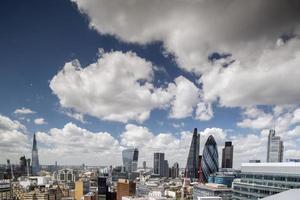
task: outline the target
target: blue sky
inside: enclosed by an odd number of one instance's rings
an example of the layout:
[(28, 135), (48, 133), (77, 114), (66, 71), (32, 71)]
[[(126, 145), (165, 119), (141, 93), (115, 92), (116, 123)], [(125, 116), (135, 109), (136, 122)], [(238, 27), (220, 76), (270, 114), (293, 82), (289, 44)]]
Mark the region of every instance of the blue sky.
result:
[[(82, 141), (86, 141), (84, 132), (88, 130), (92, 134), (107, 132), (111, 138), (114, 148), (90, 149), (91, 157), (100, 153), (118, 155), (121, 149), (133, 145), (141, 148), (141, 158), (151, 162), (151, 155), (145, 155), (147, 151), (165, 151), (172, 161), (181, 160), (183, 164), (188, 146), (183, 141), (186, 132), (191, 132), (195, 126), (202, 132), (204, 141), (207, 135), (213, 134), (217, 139), (221, 148), (225, 140), (237, 141), (237, 163), (256, 157), (264, 159), (265, 148), (250, 153), (244, 146), (244, 141), (255, 142), (260, 140), (259, 146), (264, 145), (268, 129), (274, 127), (283, 138), (287, 134), (287, 156), (292, 157), (299, 157), (299, 136), (298, 131), (300, 90), (287, 80), (298, 81), (299, 69), (298, 38), (299, 18), (293, 8), (284, 4), (291, 12), (281, 13), (282, 19), (271, 24), (272, 15), (278, 9), (276, 5), (266, 11), (266, 18), (261, 22), (256, 18), (252, 19), (247, 11), (239, 20), (235, 19), (239, 12), (226, 10), (224, 19), (217, 19), (210, 21), (210, 15), (204, 11), (199, 15), (189, 3), (181, 10), (177, 10), (182, 6), (180, 2), (168, 2), (161, 5), (158, 0), (150, 4), (144, 1), (132, 5), (126, 1), (117, 4), (106, 1), (92, 1), (88, 3), (80, 0), (24, 1), (1, 1), (0, 34), (0, 71), (0, 115), (6, 119), (0, 123), (21, 124), (25, 127), (3, 129), (1, 133), (3, 141), (8, 138), (16, 146), (24, 144), (25, 148), (1, 156), (1, 163), (9, 156), (15, 161), (22, 154), (30, 155), (30, 145), (32, 134), (38, 132), (42, 156), (50, 153), (50, 159), (41, 158), (43, 163), (52, 163), (55, 159), (64, 164), (75, 159), (56, 142), (54, 127), (63, 135), (67, 124), (71, 124), (83, 134)], [(118, 114), (118, 107), (105, 111), (105, 102), (107, 107), (120, 106), (130, 111), (136, 109), (129, 103), (124, 105), (110, 96), (113, 91), (99, 95), (95, 85), (95, 100), (92, 89), (87, 91), (87, 96), (81, 95), (90, 82), (89, 78), (84, 79), (83, 69), (90, 69), (96, 62), (96, 69), (105, 68), (99, 63), (108, 61), (107, 68), (121, 70), (123, 63), (127, 74), (141, 75), (143, 80), (135, 80), (138, 88), (154, 94), (161, 89), (166, 96), (160, 103), (151, 101), (136, 106), (142, 110), (136, 110), (132, 117), (124, 116), (127, 112), (121, 113), (121, 120), (107, 114)], [(76, 59), (80, 62), (81, 69), (77, 75), (82, 82), (73, 85), (69, 78), (76, 74), (76, 70), (70, 72), (69, 76), (63, 73), (67, 65)], [(142, 149), (148, 141), (140, 141), (144, 136), (156, 144), (160, 144), (160, 136), (179, 140), (174, 146), (166, 147), (169, 140), (162, 140), (164, 145), (153, 148), (149, 147)], [(211, 14), (218, 15), (218, 9), (224, 9), (225, 4), (213, 0), (214, 8), (206, 0), (202, 5), (195, 5), (211, 10)], [(26, 136), (19, 144), (7, 135), (15, 130)], [(102, 76), (110, 74), (103, 72), (93, 76), (105, 89), (115, 82), (102, 82)], [(109, 164), (100, 157), (100, 161), (87, 160), (77, 161), (72, 163)], [(253, 12), (261, 13), (265, 5), (252, 4)], [(16, 114), (16, 110), (22, 108), (31, 109), (32, 114)], [(179, 144), (183, 146), (182, 154), (177, 156), (171, 155)], [(292, 31), (295, 36), (286, 40), (279, 36)], [(244, 22), (249, 24), (249, 31), (237, 29)], [(150, 115), (137, 121), (137, 116), (149, 111)], [(68, 113), (82, 117), (82, 120), (71, 118)], [(129, 65), (137, 61), (137, 72)], [(118, 157), (109, 161), (115, 164), (121, 162)], [(246, 9), (244, 5), (237, 3), (236, 8)], [(144, 83), (151, 84), (152, 89), (144, 88)], [(117, 67), (113, 59), (122, 59)], [(282, 84), (272, 84), (271, 80), (279, 80)], [(153, 75), (143, 74), (144, 69), (150, 71)], [(70, 148), (75, 144), (62, 143), (66, 146)], [(180, 17), (173, 15), (171, 11), (177, 12)], [(60, 158), (54, 158), (59, 151)], [(84, 146), (79, 152), (84, 154)], [(119, 92), (125, 92), (122, 87)], [(186, 86), (191, 85), (194, 90)], [(196, 113), (201, 111), (202, 115)]]

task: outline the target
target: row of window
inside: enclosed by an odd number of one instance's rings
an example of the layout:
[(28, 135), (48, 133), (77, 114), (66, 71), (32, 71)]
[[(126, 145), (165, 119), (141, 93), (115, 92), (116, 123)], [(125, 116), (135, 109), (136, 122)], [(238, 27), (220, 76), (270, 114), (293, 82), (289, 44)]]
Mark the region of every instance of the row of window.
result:
[(285, 188), (289, 189), (300, 188), (300, 184), (297, 185), (293, 184), (289, 184), (285, 182), (277, 183), (279, 182), (269, 182), (259, 181), (245, 180), (241, 180), (242, 183), (246, 183), (260, 185), (268, 186), (273, 187)]
[(296, 177), (282, 176), (277, 176), (263, 175), (259, 175), (245, 174), (241, 174), (241, 178), (255, 179), (266, 180), (284, 181), (293, 182), (299, 182), (300, 184), (300, 177)]
[(242, 191), (252, 193), (258, 194), (271, 195), (279, 193), (279, 191), (273, 191), (262, 189), (252, 188), (242, 187), (234, 186), (234, 191)]

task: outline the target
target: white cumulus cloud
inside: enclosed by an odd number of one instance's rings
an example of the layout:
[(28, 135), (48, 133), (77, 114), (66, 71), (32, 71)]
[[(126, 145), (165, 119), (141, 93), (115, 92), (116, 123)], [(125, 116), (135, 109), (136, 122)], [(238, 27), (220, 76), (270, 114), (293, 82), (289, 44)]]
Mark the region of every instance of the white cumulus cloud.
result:
[(76, 112), (90, 115), (100, 119), (124, 122), (131, 120), (135, 120), (141, 122), (149, 118), (150, 113), (153, 108), (159, 108), (165, 105), (170, 100), (171, 95), (162, 88), (155, 88), (152, 83), (153, 79), (153, 67), (151, 63), (131, 52), (123, 53), (115, 50), (115, 52), (103, 53), (96, 62), (82, 68), (78, 62), (66, 63), (63, 69), (51, 79), (50, 86), (54, 94), (58, 96), (60, 103), (63, 107), (74, 109)]
[(44, 118), (36, 118), (34, 121), (34, 123), (38, 125), (42, 125), (47, 124), (47, 123)]

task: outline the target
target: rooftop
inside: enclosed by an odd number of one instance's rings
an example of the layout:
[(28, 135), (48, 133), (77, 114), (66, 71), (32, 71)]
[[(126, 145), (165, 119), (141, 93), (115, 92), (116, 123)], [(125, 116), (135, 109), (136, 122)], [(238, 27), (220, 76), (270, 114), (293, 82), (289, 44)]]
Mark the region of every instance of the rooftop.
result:
[(290, 200), (294, 199), (298, 199), (298, 198), (300, 195), (300, 189), (292, 189), (290, 190), (289, 190), (273, 195), (263, 198), (263, 200), (283, 200), (292, 199)]

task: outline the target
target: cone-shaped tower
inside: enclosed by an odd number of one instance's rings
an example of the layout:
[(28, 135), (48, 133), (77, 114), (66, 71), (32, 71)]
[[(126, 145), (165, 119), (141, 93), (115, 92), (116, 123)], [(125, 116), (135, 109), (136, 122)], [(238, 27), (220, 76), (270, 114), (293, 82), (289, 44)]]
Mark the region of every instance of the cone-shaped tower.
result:
[(209, 175), (214, 173), (218, 171), (219, 169), (218, 152), (217, 145), (213, 136), (211, 135), (210, 135), (205, 144), (203, 151), (202, 159), (201, 164), (202, 169), (203, 177), (204, 182), (207, 182), (208, 178)]
[(198, 178), (199, 162), (199, 152), (200, 140), (200, 136), (197, 132), (197, 128), (195, 128), (194, 131), (193, 135), (189, 152), (187, 162), (186, 169), (185, 174), (186, 172), (186, 177), (192, 179), (196, 179)]
[(34, 133), (33, 139), (32, 154), (32, 173), (33, 175), (37, 175), (40, 170), (39, 160), (38, 155), (37, 144), (36, 140), (36, 136)]

